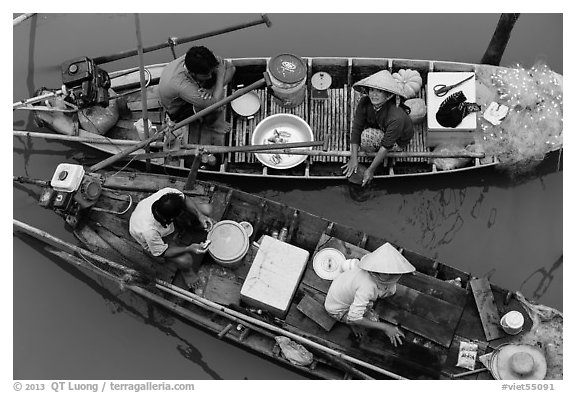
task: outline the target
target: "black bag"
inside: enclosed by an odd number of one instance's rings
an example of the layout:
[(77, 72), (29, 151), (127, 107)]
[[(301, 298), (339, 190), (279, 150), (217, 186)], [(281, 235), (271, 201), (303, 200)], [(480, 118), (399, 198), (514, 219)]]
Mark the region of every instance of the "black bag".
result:
[(471, 113), (480, 111), (481, 108), (478, 104), (466, 102), (466, 97), (462, 91), (458, 91), (447, 98), (442, 102), (436, 115), (436, 119), (441, 126), (454, 128), (458, 126), (467, 115)]

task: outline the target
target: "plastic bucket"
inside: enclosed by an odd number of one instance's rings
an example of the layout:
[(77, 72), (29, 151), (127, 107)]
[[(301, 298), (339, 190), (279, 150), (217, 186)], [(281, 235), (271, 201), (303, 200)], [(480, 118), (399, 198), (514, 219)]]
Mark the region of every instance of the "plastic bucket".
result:
[(298, 106), (304, 101), (306, 91), (307, 67), (306, 63), (300, 57), (290, 54), (281, 54), (269, 59), (267, 65), (267, 73), (271, 81), (273, 94), (278, 104), (284, 107), (291, 108)]
[(240, 265), (249, 248), (249, 238), (243, 226), (236, 222), (231, 220), (224, 220), (215, 224), (208, 234), (207, 239), (211, 240), (208, 250), (214, 261), (222, 266), (230, 268), (236, 268)]
[(506, 333), (511, 335), (515, 335), (521, 332), (523, 327), (524, 321), (524, 317), (520, 312), (516, 311), (510, 311), (501, 318), (500, 323), (503, 329)]

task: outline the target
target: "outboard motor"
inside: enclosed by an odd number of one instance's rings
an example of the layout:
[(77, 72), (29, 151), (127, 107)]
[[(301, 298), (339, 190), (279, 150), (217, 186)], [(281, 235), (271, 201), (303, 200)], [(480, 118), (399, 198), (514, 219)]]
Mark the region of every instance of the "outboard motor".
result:
[(44, 207), (52, 209), (66, 217), (66, 222), (73, 227), (77, 225), (82, 212), (95, 205), (102, 191), (102, 181), (99, 177), (85, 173), (84, 168), (80, 165), (63, 163), (58, 166), (50, 182), (50, 187), (45, 187), (40, 197), (39, 204)]
[(111, 86), (111, 81), (107, 72), (97, 66), (93, 60), (87, 57), (81, 57), (64, 62), (61, 67), (63, 85), (68, 89), (70, 97), (79, 108), (84, 108), (93, 105), (98, 105), (103, 107), (107, 107), (110, 99), (108, 90)]

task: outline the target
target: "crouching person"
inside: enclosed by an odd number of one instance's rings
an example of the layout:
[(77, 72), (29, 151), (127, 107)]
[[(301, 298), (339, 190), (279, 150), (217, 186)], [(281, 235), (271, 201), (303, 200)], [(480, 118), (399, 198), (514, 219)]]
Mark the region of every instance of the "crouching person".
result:
[(200, 243), (194, 243), (186, 245), (179, 244), (175, 230), (174, 221), (180, 216), (188, 213), (197, 220), (196, 226), (198, 230), (210, 231), (214, 221), (209, 217), (212, 210), (211, 204), (198, 204), (178, 190), (173, 188), (164, 188), (139, 202), (131, 215), (129, 223), (129, 230), (131, 235), (143, 248), (149, 254), (160, 264), (174, 264), (182, 273), (187, 285), (193, 289), (198, 277), (193, 270), (194, 261), (193, 254), (204, 254), (207, 249)]
[(376, 299), (391, 296), (396, 292), (396, 283), (403, 274), (414, 272), (415, 268), (390, 244), (386, 243), (371, 253), (366, 255), (352, 268), (342, 273), (333, 280), (326, 297), (325, 304), (326, 311), (335, 319), (350, 325), (354, 333), (358, 336), (362, 329), (357, 328), (377, 329), (384, 332), (394, 346), (401, 345), (404, 334), (395, 326), (386, 322), (381, 322), (372, 307)]

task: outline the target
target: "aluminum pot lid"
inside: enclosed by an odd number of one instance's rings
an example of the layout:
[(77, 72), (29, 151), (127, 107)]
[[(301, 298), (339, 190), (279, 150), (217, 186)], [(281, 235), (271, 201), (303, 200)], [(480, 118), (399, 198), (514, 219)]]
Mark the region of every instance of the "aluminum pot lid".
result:
[(208, 234), (206, 238), (212, 241), (208, 249), (209, 252), (215, 259), (223, 261), (230, 261), (239, 258), (247, 250), (249, 241), (245, 229), (238, 223), (231, 220), (224, 220), (215, 224)]
[(253, 92), (249, 92), (231, 101), (231, 106), (235, 113), (239, 114), (238, 115), (247, 117), (253, 115), (259, 111), (261, 105), (260, 100), (257, 94)]
[(268, 65), (268, 71), (273, 77), (281, 82), (291, 84), (298, 83), (305, 79), (307, 70), (306, 64), (304, 62), (300, 57), (290, 54), (280, 54), (270, 59)]
[(327, 90), (331, 85), (332, 81), (332, 77), (327, 72), (321, 71), (314, 74), (311, 79), (311, 83), (314, 88), (318, 90)]
[(341, 266), (346, 259), (343, 253), (334, 248), (324, 248), (316, 253), (313, 260), (313, 269), (320, 278), (327, 280), (334, 280), (341, 272)]

